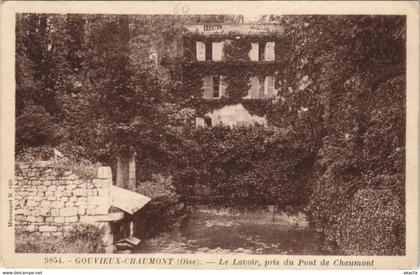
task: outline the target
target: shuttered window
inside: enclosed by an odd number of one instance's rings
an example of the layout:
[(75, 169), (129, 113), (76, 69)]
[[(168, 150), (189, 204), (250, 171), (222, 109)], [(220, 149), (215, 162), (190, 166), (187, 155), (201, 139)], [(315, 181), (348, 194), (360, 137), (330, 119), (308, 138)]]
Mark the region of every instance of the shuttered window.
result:
[(196, 57), (198, 61), (204, 61), (205, 59), (205, 44), (202, 42), (196, 42)]
[(265, 96), (265, 81), (266, 83), (265, 79), (267, 79), (263, 76), (259, 76), (258, 79), (258, 91), (257, 98), (259, 99), (263, 99)]
[(204, 88), (203, 98), (210, 99), (215, 99), (220, 98), (226, 94), (226, 85), (224, 81), (223, 77), (219, 76), (205, 76), (207, 77), (203, 77), (203, 90)]
[(210, 99), (212, 98), (212, 77), (210, 76), (206, 76), (204, 77), (203, 78), (203, 90), (204, 88), (203, 98)]
[(259, 44), (257, 43), (251, 43), (251, 49), (249, 53), (250, 60), (253, 61), (258, 61), (259, 51)]
[(215, 61), (221, 61), (223, 58), (223, 47), (224, 43), (222, 42), (213, 42), (212, 45), (212, 60)]
[(275, 59), (275, 42), (262, 42), (260, 43), (251, 43), (251, 49), (249, 53), (250, 60), (253, 61), (274, 61)]
[(272, 76), (253, 76), (250, 80), (251, 85), (248, 94), (245, 98), (250, 99), (257, 99), (272, 98), (275, 96), (274, 83), (274, 77)]
[(258, 77), (254, 76), (250, 78), (251, 85), (249, 93), (249, 97), (250, 99), (254, 99), (258, 98), (258, 92), (259, 88), (258, 81)]
[(221, 97), (225, 97), (226, 95), (226, 84), (225, 79), (223, 76), (219, 78), (221, 79), (220, 85), (220, 89)]
[(275, 42), (267, 42), (265, 45), (265, 61), (274, 61), (275, 59)]

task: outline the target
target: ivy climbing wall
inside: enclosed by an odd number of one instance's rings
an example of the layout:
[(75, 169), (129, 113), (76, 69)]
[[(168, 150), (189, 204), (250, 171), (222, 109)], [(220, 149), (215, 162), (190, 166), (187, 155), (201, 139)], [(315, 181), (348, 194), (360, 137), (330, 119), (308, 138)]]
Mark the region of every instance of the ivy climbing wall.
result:
[[(281, 92), (281, 84), (282, 74), (285, 64), (285, 58), (283, 54), (287, 46), (281, 35), (275, 33), (267, 34), (261, 34), (239, 35), (235, 33), (204, 34), (187, 32), (183, 34), (182, 44), (184, 56), (173, 68), (172, 77), (180, 79), (183, 85), (173, 88), (182, 91), (177, 93), (183, 95), (182, 101), (184, 106), (195, 110), (198, 118), (227, 106), (241, 104), (251, 116), (269, 116), (270, 108), (276, 94)], [(214, 45), (219, 43), (223, 45), (222, 58), (215, 60), (197, 59), (197, 45)], [(271, 61), (255, 61), (250, 59), (250, 53), (254, 45), (260, 43), (267, 43), (274, 48), (274, 55)], [(204, 88), (209, 86), (211, 76), (220, 76), (223, 86), (220, 98), (214, 100)], [(270, 86), (266, 95), (258, 95), (259, 91), (254, 91), (254, 95), (250, 96), (256, 84)]]
[(99, 167), (97, 176), (92, 179), (82, 179), (71, 171), (61, 171), (55, 168), (51, 162), (45, 161), (39, 161), (31, 164), (25, 163), (18, 163), (16, 169), (15, 194), (15, 215), (16, 227), (28, 232), (39, 232), (45, 235), (62, 236), (66, 230), (76, 223), (89, 223), (97, 225), (101, 227), (108, 227), (108, 222), (113, 217), (108, 212), (110, 208), (109, 197), (110, 188), (112, 184), (112, 175), (109, 167)]

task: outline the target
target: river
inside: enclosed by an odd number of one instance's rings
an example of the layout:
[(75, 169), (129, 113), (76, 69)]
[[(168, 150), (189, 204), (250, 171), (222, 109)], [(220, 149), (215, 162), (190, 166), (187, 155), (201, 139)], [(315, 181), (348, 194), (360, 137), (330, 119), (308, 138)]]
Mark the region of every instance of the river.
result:
[(135, 248), (131, 253), (206, 253), (229, 254), (269, 254), (292, 255), (325, 255), (334, 254), (333, 249), (324, 245), (322, 235), (311, 229), (304, 214), (289, 216), (283, 213), (277, 213), (261, 211), (243, 211), (228, 209), (214, 209), (206, 207), (200, 207), (181, 222), (179, 226), (168, 232), (162, 233), (155, 237), (145, 241)]

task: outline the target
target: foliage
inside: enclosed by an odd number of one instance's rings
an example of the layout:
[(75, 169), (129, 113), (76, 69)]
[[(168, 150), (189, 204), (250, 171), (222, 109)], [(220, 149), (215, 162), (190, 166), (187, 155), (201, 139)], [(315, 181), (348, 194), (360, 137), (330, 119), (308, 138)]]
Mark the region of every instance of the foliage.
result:
[[(139, 37), (150, 31), (152, 24), (137, 24), (131, 25), (127, 16), (85, 15), (56, 15), (22, 14), (17, 17), (17, 53), (16, 74), (18, 83), (16, 92), (17, 98), (17, 116), (21, 115), (23, 110), (33, 105), (46, 110), (54, 122), (63, 126), (62, 139), (53, 145), (64, 141), (67, 148), (74, 146), (83, 150), (78, 150), (81, 157), (110, 163), (118, 152), (132, 149), (133, 143), (141, 149), (141, 144), (132, 141), (133, 137), (140, 137), (145, 143), (149, 140), (146, 129), (158, 123), (159, 114), (157, 110), (162, 90), (160, 86), (166, 84), (158, 81), (157, 74), (162, 75), (161, 71), (153, 70), (153, 61), (145, 58), (144, 49), (149, 47), (148, 41), (138, 41)], [(28, 143), (26, 137), (22, 142), (23, 146), (38, 146), (38, 144)], [(25, 129), (30, 122), (22, 120), (18, 125)], [(169, 26), (174, 19), (159, 22)], [(43, 144), (51, 144), (49, 139)], [(142, 57), (138, 61), (133, 57)], [(169, 31), (163, 35), (170, 35)]]
[(243, 39), (237, 39), (236, 37), (232, 40), (228, 40), (224, 45), (223, 51), (225, 56), (225, 60), (230, 61), (248, 61), (250, 60), (249, 56), (249, 52), (251, 49), (251, 44), (249, 43), (244, 43)]
[[(370, 187), (365, 189), (359, 189), (340, 216), (339, 225), (341, 233), (337, 238), (338, 245), (346, 254), (353, 255), (405, 255), (405, 228), (404, 205), (401, 204), (397, 195), (392, 192), (393, 187), (388, 189), (382, 188), (374, 188)], [(389, 179), (395, 183), (404, 184), (400, 179)]]
[[(247, 70), (242, 73), (233, 74), (231, 73), (226, 75), (223, 80), (225, 81), (226, 85), (226, 91), (227, 97), (237, 99), (241, 99), (246, 96), (250, 87), (250, 77), (252, 76), (252, 72)], [(224, 52), (226, 56), (226, 60), (232, 61), (243, 60), (250, 60), (248, 54), (251, 48), (251, 43), (245, 43), (239, 39), (235, 39), (224, 45)]]
[(48, 145), (44, 145), (44, 146), (33, 147), (29, 147), (24, 150), (20, 151), (16, 156), (15, 160), (17, 161), (15, 162), (22, 162), (33, 163), (38, 160), (39, 161), (47, 161), (51, 160), (54, 156), (54, 152), (52, 147)]
[(152, 181), (142, 182), (137, 186), (137, 192), (152, 198), (150, 202), (136, 213), (134, 219), (134, 225), (135, 235), (143, 239), (152, 237), (159, 233), (169, 229), (173, 227), (185, 213), (186, 209), (184, 208), (184, 204), (179, 201), (179, 197), (175, 191), (173, 186), (171, 177), (165, 177), (161, 175), (153, 175)]
[(102, 240), (103, 230), (101, 230), (96, 226), (85, 224), (76, 224), (62, 237), (54, 236), (46, 236), (39, 233), (34, 233), (26, 232), (20, 229), (16, 230), (15, 235), (16, 253), (105, 253), (105, 248)]
[[(16, 157), (16, 170), (19, 171), (20, 167), (19, 163), (27, 164), (29, 168), (34, 167), (47, 171), (52, 169), (58, 177), (64, 176), (66, 172), (72, 172), (80, 178), (85, 179), (89, 179), (94, 178), (97, 174), (97, 170), (100, 165), (99, 163), (93, 163), (87, 159), (80, 158), (78, 154), (74, 155), (70, 151), (63, 150), (59, 147), (59, 151), (65, 155), (63, 156), (54, 156), (54, 148), (48, 146), (30, 147), (20, 152)], [(44, 161), (44, 163), (39, 163), (39, 161)]]
[[(26, 112), (37, 110), (37, 116), (44, 120), (39, 122), (46, 128), (51, 128), (51, 122), (61, 126), (54, 129), (55, 133), (53, 137), (42, 138), (33, 136), (19, 142), (20, 138), (26, 131), (17, 132), (16, 138), (17, 144), (16, 153), (23, 149), (41, 144), (56, 145), (74, 135), (69, 126), (71, 125), (68, 106), (73, 106), (72, 111), (78, 109), (75, 102), (71, 101), (74, 96), (80, 97), (82, 77), (81, 60), (85, 49), (83, 41), (84, 27), (84, 16), (35, 14), (37, 13), (27, 14), (22, 13), (17, 15), (16, 34), (16, 116), (23, 118), (17, 121), (17, 130), (34, 128), (33, 119), (26, 119), (31, 115)], [(76, 113), (72, 113), (70, 117), (75, 117)], [(37, 139), (37, 145), (32, 141)]]
[(32, 105), (27, 104), (23, 109), (20, 114), (16, 119), (16, 125), (17, 123), (16, 132), (16, 150), (19, 152), (25, 148), (25, 146), (40, 146), (50, 144), (56, 144), (60, 137), (61, 128), (57, 124), (53, 122), (52, 116), (46, 112), (42, 106)]
[(133, 221), (134, 219), (134, 235), (144, 240), (150, 238), (170, 229), (177, 225), (178, 222), (185, 216), (186, 212), (184, 205), (178, 201), (176, 201), (169, 197), (161, 197), (154, 199), (150, 202), (144, 207), (134, 214)]
[(65, 232), (63, 239), (64, 242), (73, 244), (77, 249), (74, 253), (103, 253), (105, 248), (102, 239), (104, 232), (104, 230), (94, 225), (81, 223), (73, 226), (69, 231)]
[(159, 174), (159, 175), (154, 174), (151, 181), (141, 182), (137, 185), (137, 192), (149, 197), (153, 199), (160, 197), (168, 196), (169, 197), (176, 196), (176, 194), (173, 186), (172, 185), (172, 181), (171, 177), (164, 177), (164, 176)]
[[(359, 234), (355, 227), (349, 227), (349, 223), (355, 219), (355, 210), (359, 217), (380, 210), (390, 213), (396, 221), (391, 225), (385, 225), (386, 220), (391, 218), (386, 216), (376, 221), (371, 223), (363, 223), (362, 232), (371, 232), (377, 227), (391, 227), (390, 231), (375, 232), (379, 237), (372, 239), (371, 246), (359, 246), (356, 251), (366, 254), (382, 253), (387, 254), (401, 253), (404, 248), (404, 231), (396, 228), (404, 228), (405, 183), (404, 170), (404, 128), (404, 117), (399, 108), (403, 103), (396, 100), (401, 94), (402, 82), (393, 80), (394, 85), (390, 87), (389, 83), (381, 86), (380, 93), (389, 93), (392, 89), (396, 94), (388, 96), (386, 104), (370, 105), (374, 110), (370, 111), (370, 117), (366, 122), (365, 130), (360, 134), (360, 125), (350, 124), (345, 132), (336, 138), (326, 137), (324, 141), (324, 146), (320, 151), (321, 159), (319, 163), (319, 171), (324, 171), (316, 183), (309, 210), (314, 224), (323, 229), (331, 240), (336, 242), (350, 253), (356, 253), (351, 251), (347, 245), (356, 245), (347, 239), (343, 241), (338, 233), (344, 230), (354, 230), (347, 234)], [(360, 208), (360, 201), (355, 198), (360, 193), (369, 195), (369, 200), (372, 204), (377, 203), (374, 210), (367, 206), (364, 213)], [(390, 204), (385, 202), (380, 198), (389, 192), (393, 195), (386, 200), (391, 200)], [(382, 245), (386, 245), (385, 239), (399, 244), (388, 245), (385, 251)], [(340, 126), (335, 129), (345, 130), (341, 119)], [(337, 119), (341, 116), (336, 112)], [(379, 193), (374, 195), (373, 191)], [(380, 199), (379, 203), (374, 201)]]
[(159, 167), (159, 171), (165, 171), (169, 174), (173, 175), (174, 185), (182, 200), (188, 202), (190, 196), (194, 194), (194, 186), (205, 186), (211, 190), (209, 196), (222, 198), (215, 202), (219, 205), (228, 206), (255, 207), (276, 204), (282, 207), (292, 206), (296, 208), (302, 208), (305, 204), (308, 190), (305, 186), (306, 177), (310, 176), (314, 154), (303, 144), (298, 144), (293, 140), (289, 139), (289, 135), (281, 129), (258, 127), (240, 127), (232, 128), (221, 126), (209, 128), (198, 128), (182, 135), (178, 141), (178, 145), (173, 145), (171, 150), (164, 149), (166, 144), (162, 142), (162, 151), (166, 152), (164, 161), (159, 159), (159, 163), (166, 163), (165, 167)]
[(257, 63), (253, 61), (208, 61), (196, 62), (182, 63), (180, 68), (176, 69), (183, 71), (184, 79), (182, 87), (190, 97), (189, 98), (203, 98), (202, 81), (202, 77), (208, 75), (218, 75), (223, 76), (226, 82), (226, 86), (227, 96), (238, 100), (243, 98), (248, 93), (251, 76), (273, 76), (277, 79), (284, 66), (282, 60), (274, 61), (263, 61)]
[[(179, 70), (183, 71), (184, 79), (182, 86), (182, 91), (187, 91), (191, 98), (202, 98), (202, 77), (206, 75), (223, 75), (226, 86), (227, 97), (237, 102), (244, 101), (243, 99), (247, 94), (250, 87), (250, 76), (273, 76), (278, 79), (284, 66), (283, 62), (284, 58), (283, 53), (285, 50), (285, 44), (281, 36), (275, 34), (269, 35), (260, 35), (256, 34), (243, 36), (236, 33), (232, 33), (203, 35), (196, 33), (184, 33), (183, 40), (183, 45), (184, 53)], [(196, 61), (195, 52), (195, 41), (210, 42), (225, 41), (224, 48), (224, 60), (220, 61)], [(271, 41), (276, 43), (275, 51), (276, 61), (264, 61), (260, 62), (250, 61), (249, 54), (251, 47), (251, 43), (262, 42), (266, 42)], [(184, 95), (188, 101), (190, 99)]]
[[(283, 24), (285, 32), (282, 37), (252, 35), (216, 34), (206, 37), (196, 33), (182, 35), (184, 23), (233, 20), (228, 16), (177, 16), (57, 15), (21, 14), (17, 16), (16, 43), (16, 77), (17, 153), (29, 147), (54, 144), (82, 158), (109, 163), (121, 152), (135, 150), (144, 174), (161, 174), (162, 178), (147, 179), (159, 183), (164, 190), (170, 175), (177, 194), (185, 201), (194, 193), (194, 185), (204, 185), (210, 188), (212, 196), (225, 196), (218, 204), (250, 207), (274, 203), (283, 208), (301, 209), (305, 204), (313, 225), (347, 254), (404, 254), (405, 185), (405, 38), (405, 16), (266, 16), (263, 20)], [(195, 129), (190, 125), (193, 118), (229, 104), (241, 103), (252, 114), (265, 115), (271, 128), (227, 128)], [(264, 101), (241, 99), (248, 89), (248, 75), (273, 75), (279, 93), (277, 99)], [(227, 40), (225, 61), (195, 61), (195, 41), (210, 41)], [(226, 77), (228, 97), (213, 101), (202, 99), (202, 76), (215, 74)], [(251, 62), (247, 55), (251, 42), (276, 41), (274, 62)], [(159, 212), (148, 215), (155, 227), (162, 226), (155, 216), (164, 216), (177, 203), (165, 196), (157, 203)], [(371, 222), (363, 222), (359, 228), (354, 223), (372, 215), (378, 218)], [(176, 62), (160, 66), (164, 59)], [(162, 55), (161, 61), (154, 58), (156, 51)], [(369, 243), (365, 236), (375, 236)]]
[(62, 242), (61, 238), (49, 236), (43, 236), (38, 233), (29, 233), (22, 230), (16, 229), (15, 236), (15, 253), (55, 253), (59, 252), (62, 248), (68, 248)]
[(61, 43), (61, 40), (54, 41), (50, 35), (49, 20), (57, 22), (58, 17), (50, 18), (47, 15), (37, 14), (30, 15), (26, 14), (21, 14), (17, 16), (17, 35), (16, 39), (18, 58), (19, 63), (16, 63), (16, 75), (18, 83), (16, 92), (18, 100), (17, 105), (18, 116), (25, 105), (27, 100), (30, 100), (36, 104), (42, 106), (48, 113), (57, 112), (57, 105), (56, 96), (54, 91), (57, 83), (58, 76), (56, 69), (58, 70), (60, 59), (56, 51), (60, 47), (55, 43)]
[[(314, 90), (314, 99), (321, 104), (323, 127), (320, 131), (322, 140), (317, 167), (318, 179), (314, 185), (308, 209), (313, 224), (325, 233), (327, 238), (337, 244), (345, 252), (351, 254), (400, 254), (404, 249), (403, 229), (404, 225), (404, 191), (405, 96), (405, 18), (397, 16), (288, 16), (274, 19), (284, 23), (286, 27), (286, 37), (295, 47), (288, 55), (284, 74), (284, 81), (291, 90), (297, 91), (304, 81), (307, 89)], [(389, 212), (380, 216), (372, 223), (364, 222), (358, 227), (349, 225), (353, 222), (374, 213), (373, 207)], [(380, 198), (389, 192), (396, 194), (388, 206)], [(375, 230), (375, 227), (384, 227), (388, 220), (396, 218), (396, 222), (390, 225), (393, 229)], [(365, 239), (360, 232), (367, 232), (371, 236), (378, 234), (372, 241), (362, 244)], [(361, 209), (361, 196), (369, 200), (365, 206), (365, 210)], [(378, 242), (382, 241), (386, 249)]]
[(97, 171), (100, 165), (97, 163), (94, 164), (87, 160), (83, 159), (77, 159), (77, 160), (66, 157), (62, 158), (58, 158), (53, 161), (52, 166), (54, 170), (58, 172), (57, 175), (65, 175), (66, 171), (70, 171), (82, 179), (91, 179), (97, 177)]
[[(172, 183), (175, 189), (176, 193), (180, 195), (180, 200), (189, 204), (197, 186), (201, 186), (210, 189), (210, 197), (220, 198), (214, 202), (218, 205), (228, 206), (255, 207), (276, 204), (283, 208), (289, 208), (302, 209), (306, 203), (310, 190), (305, 183), (312, 178), (312, 167), (316, 153), (308, 143), (295, 140), (293, 132), (283, 129), (259, 127), (238, 127), (232, 128), (221, 126), (209, 128), (194, 128), (187, 130), (175, 127), (167, 127), (167, 131), (145, 155), (137, 155), (141, 164), (138, 170), (142, 177), (147, 173), (159, 173), (166, 176), (158, 180), (164, 187), (165, 177), (172, 176)], [(154, 186), (153, 181), (148, 181), (147, 186)], [(139, 182), (139, 186), (146, 186), (145, 182)]]
[(184, 102), (184, 106), (190, 108), (194, 110), (197, 116), (202, 117), (208, 113), (221, 108), (225, 106), (233, 105), (241, 103), (248, 112), (252, 115), (264, 116), (270, 114), (273, 106), (273, 102), (269, 100), (261, 99), (251, 99), (243, 100), (235, 98), (230, 97), (226, 97), (216, 100), (207, 99), (201, 98), (194, 98)]

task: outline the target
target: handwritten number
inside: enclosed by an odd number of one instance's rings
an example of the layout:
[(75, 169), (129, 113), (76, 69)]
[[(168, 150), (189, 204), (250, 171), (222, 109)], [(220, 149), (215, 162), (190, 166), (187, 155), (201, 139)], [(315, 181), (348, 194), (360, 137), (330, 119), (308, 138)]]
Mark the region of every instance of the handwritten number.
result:
[(174, 8), (173, 12), (175, 13), (173, 14), (184, 14), (188, 13), (189, 9), (189, 6), (186, 4), (177, 4)]

